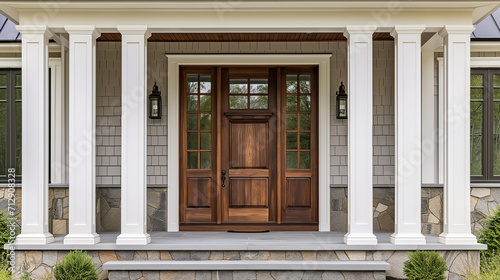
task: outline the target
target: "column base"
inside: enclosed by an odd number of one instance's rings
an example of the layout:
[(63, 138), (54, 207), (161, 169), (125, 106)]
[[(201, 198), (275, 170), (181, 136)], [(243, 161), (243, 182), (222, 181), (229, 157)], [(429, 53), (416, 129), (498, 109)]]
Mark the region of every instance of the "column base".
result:
[(371, 233), (369, 234), (361, 234), (357, 233), (355, 234), (351, 233), (347, 233), (344, 237), (344, 243), (348, 245), (377, 245), (377, 239), (375, 235)]
[(21, 233), (16, 239), (16, 244), (31, 245), (45, 245), (53, 242), (54, 238), (52, 234), (48, 233), (41, 233), (37, 234), (29, 233)]
[(94, 233), (89, 233), (91, 234), (69, 234), (64, 237), (64, 244), (85, 245), (91, 245), (96, 244), (100, 242), (100, 238), (98, 234)]
[(448, 245), (463, 245), (470, 244), (468, 245), (478, 244), (476, 238), (473, 234), (469, 233), (443, 233), (439, 235), (438, 241), (441, 243)]
[(422, 245), (426, 244), (426, 240), (424, 236), (424, 235), (417, 233), (419, 234), (401, 234), (393, 233), (390, 238), (390, 242), (396, 245)]
[(147, 234), (121, 234), (117, 237), (116, 244), (119, 245), (145, 245), (151, 242), (151, 240), (150, 235), (146, 233)]

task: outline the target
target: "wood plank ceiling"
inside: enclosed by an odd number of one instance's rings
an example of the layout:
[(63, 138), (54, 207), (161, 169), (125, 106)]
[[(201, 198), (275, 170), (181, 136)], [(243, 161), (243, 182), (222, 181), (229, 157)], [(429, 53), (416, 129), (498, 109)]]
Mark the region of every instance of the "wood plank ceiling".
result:
[[(153, 33), (151, 37), (147, 40), (150, 42), (282, 42), (305, 41), (345, 41), (347, 40), (342, 33)], [(117, 33), (103, 33), (98, 39), (98, 41), (121, 41), (121, 34)], [(393, 40), (389, 33), (374, 33), (373, 38), (376, 41), (389, 41)]]

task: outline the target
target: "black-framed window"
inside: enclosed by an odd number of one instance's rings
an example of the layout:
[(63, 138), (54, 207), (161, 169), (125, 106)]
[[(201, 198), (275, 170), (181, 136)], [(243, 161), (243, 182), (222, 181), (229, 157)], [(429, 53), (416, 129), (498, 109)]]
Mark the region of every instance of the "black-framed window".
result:
[(22, 87), (21, 71), (18, 69), (1, 69), (0, 72), (0, 182), (7, 182), (7, 173), (9, 168), (15, 168), (16, 181), (20, 183), (20, 175), (22, 174), (21, 165), (21, 127), (21, 122), (22, 118), (21, 111)]
[(470, 162), (471, 180), (473, 182), (495, 181), (500, 182), (500, 69), (472, 69), (471, 74), (470, 132), (471, 150)]

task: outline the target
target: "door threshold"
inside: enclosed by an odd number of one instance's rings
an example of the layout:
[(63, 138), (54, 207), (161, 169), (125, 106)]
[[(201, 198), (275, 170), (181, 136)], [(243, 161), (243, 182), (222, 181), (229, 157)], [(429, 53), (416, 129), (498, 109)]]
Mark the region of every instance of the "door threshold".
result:
[(318, 231), (318, 224), (277, 224), (261, 225), (230, 224), (184, 224), (179, 226), (179, 231), (222, 231), (229, 232), (227, 231), (237, 232), (256, 233), (266, 231), (270, 232), (271, 231)]

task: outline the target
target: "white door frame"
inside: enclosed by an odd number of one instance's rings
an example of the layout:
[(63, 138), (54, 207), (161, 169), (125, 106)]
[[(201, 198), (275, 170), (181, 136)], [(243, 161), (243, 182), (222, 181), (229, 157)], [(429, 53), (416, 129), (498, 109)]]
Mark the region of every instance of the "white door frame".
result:
[(318, 135), (319, 139), (318, 172), (318, 185), (319, 231), (330, 231), (330, 123), (330, 59), (332, 55), (328, 54), (278, 54), (232, 55), (168, 55), (168, 115), (168, 204), (167, 208), (168, 222), (168, 232), (179, 232), (179, 140), (178, 136), (179, 130), (179, 67), (185, 65), (306, 65), (319, 65), (319, 90), (319, 106)]

